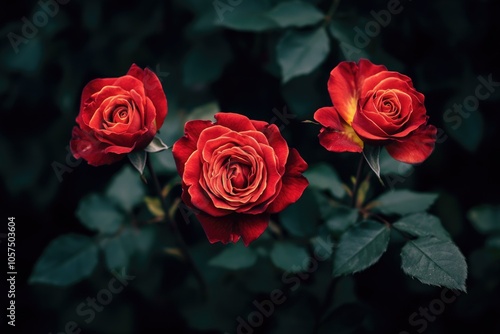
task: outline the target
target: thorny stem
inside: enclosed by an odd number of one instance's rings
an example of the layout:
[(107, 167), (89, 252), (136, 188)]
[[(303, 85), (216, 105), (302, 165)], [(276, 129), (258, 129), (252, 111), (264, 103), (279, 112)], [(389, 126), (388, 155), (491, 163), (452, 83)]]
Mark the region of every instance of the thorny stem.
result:
[(176, 239), (178, 247), (179, 247), (184, 258), (191, 268), (200, 286), (204, 300), (207, 296), (207, 289), (206, 284), (200, 272), (196, 266), (189, 252), (189, 250), (180, 232), (177, 222), (173, 219), (170, 220), (168, 215), (169, 209), (168, 205), (165, 199), (162, 195), (161, 187), (158, 178), (151, 162), (151, 159), (147, 159), (146, 163), (157, 195), (159, 197), (163, 210), (165, 214), (164, 219), (166, 223), (170, 223)]

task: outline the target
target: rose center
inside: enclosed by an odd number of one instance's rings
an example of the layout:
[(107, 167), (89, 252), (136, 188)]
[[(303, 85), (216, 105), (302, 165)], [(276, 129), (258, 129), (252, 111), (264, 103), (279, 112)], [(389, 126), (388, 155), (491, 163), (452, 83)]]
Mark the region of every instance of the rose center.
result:
[(129, 114), (128, 110), (126, 106), (117, 106), (113, 113), (112, 120), (109, 120), (115, 123), (125, 123), (127, 122), (128, 114)]
[(373, 99), (376, 109), (379, 113), (383, 114), (387, 117), (393, 118), (398, 116), (400, 109), (400, 103), (397, 95), (392, 91), (379, 91), (373, 95)]
[(234, 188), (242, 189), (248, 187), (248, 176), (250, 171), (250, 167), (244, 164), (231, 162), (229, 158), (229, 160), (226, 164), (226, 177), (231, 183)]
[(136, 124), (139, 120), (136, 114), (137, 109), (136, 105), (133, 100), (131, 100), (128, 98), (120, 96), (112, 99), (107, 107), (104, 111), (103, 118), (103, 128), (106, 129), (113, 127), (117, 130), (116, 126), (121, 124), (125, 125)]

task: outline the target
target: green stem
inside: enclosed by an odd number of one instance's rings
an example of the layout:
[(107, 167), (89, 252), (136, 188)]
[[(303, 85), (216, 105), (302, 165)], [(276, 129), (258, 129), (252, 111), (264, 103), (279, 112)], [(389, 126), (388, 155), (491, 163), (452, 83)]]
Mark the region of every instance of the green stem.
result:
[(338, 7), (340, 3), (340, 0), (333, 0), (332, 4), (329, 9), (325, 17), (325, 22), (324, 20), (323, 26), (325, 26), (330, 22)]
[(353, 187), (352, 194), (351, 207), (355, 208), (357, 204), (356, 202), (357, 200), (357, 196), (360, 184), (361, 184), (360, 180), (364, 165), (365, 159), (363, 155), (362, 154), (359, 162)]
[(169, 208), (167, 203), (165, 199), (162, 195), (162, 190), (158, 178), (151, 162), (150, 157), (147, 157), (147, 162), (146, 162), (156, 193), (160, 200), (163, 210), (165, 214), (164, 219), (167, 224), (170, 222), (177, 244), (182, 253), (183, 257), (190, 266), (200, 286), (204, 300), (207, 296), (207, 289), (206, 284), (200, 272), (196, 266), (194, 261), (189, 252), (188, 246), (185, 242), (179, 229), (177, 222), (173, 219), (170, 220), (168, 217)]
[[(330, 305), (333, 298), (334, 291), (338, 280), (334, 277), (329, 283), (326, 294), (325, 298), (319, 310), (315, 326), (313, 333), (318, 333), (319, 329), (321, 323), (322, 317), (328, 309)], [(352, 191), (351, 207), (355, 208), (357, 203), (356, 203), (359, 187), (361, 182), (360, 181), (364, 166), (365, 157), (362, 155), (358, 165), (355, 179)], [(334, 262), (332, 259), (332, 266)]]

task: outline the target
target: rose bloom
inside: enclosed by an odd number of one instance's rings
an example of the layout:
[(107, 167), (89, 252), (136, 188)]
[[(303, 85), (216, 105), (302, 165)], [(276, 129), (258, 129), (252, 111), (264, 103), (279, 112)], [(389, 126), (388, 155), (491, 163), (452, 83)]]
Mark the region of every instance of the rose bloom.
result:
[(319, 136), (320, 144), (330, 151), (339, 152), (362, 152), (365, 144), (385, 147), (388, 152), (394, 159), (407, 163), (414, 164), (423, 162), (433, 151), (435, 144), (437, 129), (432, 125), (427, 125), (428, 118), (424, 104), (424, 95), (415, 90), (410, 78), (400, 73), (387, 70), (385, 66), (372, 64), (369, 60), (361, 59), (358, 64), (351, 62), (342, 62), (331, 71), (328, 83), (328, 90), (334, 106), (319, 108), (314, 115), (314, 119), (322, 125)]
[(75, 158), (83, 158), (91, 165), (97, 166), (116, 162), (132, 151), (144, 149), (152, 140), (162, 125), (167, 113), (167, 100), (159, 80), (155, 73), (147, 69), (143, 70), (133, 63), (126, 75), (116, 78), (95, 79), (88, 83), (83, 89), (80, 106), (80, 111), (76, 119), (77, 125), (73, 128), (70, 148)]
[(289, 149), (287, 143), (281, 135), (276, 125), (260, 121), (250, 120), (246, 117), (235, 113), (219, 113), (215, 115), (216, 122), (198, 120), (190, 121), (185, 124), (185, 135), (173, 145), (173, 153), (178, 171), (182, 179), (182, 199), (189, 207), (193, 208), (210, 242), (236, 242), (242, 237), (245, 246), (260, 236), (267, 227), (270, 215), (281, 211), (290, 204), (298, 200), (309, 183), (302, 174), (308, 167), (295, 148)]

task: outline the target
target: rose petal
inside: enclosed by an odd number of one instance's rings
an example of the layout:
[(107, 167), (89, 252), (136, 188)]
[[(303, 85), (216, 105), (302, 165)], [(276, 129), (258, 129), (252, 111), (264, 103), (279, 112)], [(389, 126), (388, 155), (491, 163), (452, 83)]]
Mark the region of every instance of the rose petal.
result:
[(360, 59), (358, 63), (358, 68), (359, 68), (357, 76), (357, 83), (358, 89), (361, 88), (361, 83), (363, 83), (369, 78), (381, 72), (386, 72), (387, 68), (383, 65), (376, 65), (367, 59)]
[(278, 194), (281, 186), (281, 174), (279, 174), (278, 169), (275, 152), (270, 146), (262, 145), (262, 163), (264, 164), (263, 173), (267, 173), (262, 177), (262, 185), (259, 185), (254, 194), (258, 196), (258, 200), (245, 206), (240, 207), (236, 212), (244, 212), (254, 214), (263, 213)]
[(358, 107), (358, 100), (361, 95), (361, 87), (366, 78), (374, 75), (379, 72), (386, 70), (385, 66), (372, 64), (369, 60), (361, 59), (358, 64), (351, 62), (342, 62), (331, 71), (328, 83), (328, 89), (333, 105), (337, 110), (341, 118), (350, 126)]
[(72, 131), (72, 138), (70, 142), (70, 148), (73, 155), (76, 159), (82, 158), (87, 161), (89, 165), (97, 166), (114, 163), (122, 159), (124, 155), (117, 155), (112, 153), (106, 154), (105, 151), (107, 145), (99, 141), (91, 135), (83, 131), (78, 127), (75, 126)]
[[(251, 146), (261, 155), (261, 145), (255, 138), (260, 136), (256, 136), (257, 132), (255, 131), (239, 132), (228, 131), (228, 129), (224, 127), (216, 125), (202, 134), (198, 143), (198, 149), (202, 151), (203, 160), (208, 162), (212, 160), (212, 156), (215, 152), (220, 151), (220, 147), (229, 143), (232, 146)], [(261, 140), (267, 141), (264, 135), (260, 132)], [(200, 143), (204, 141), (203, 147)], [(247, 135), (250, 132), (252, 136)]]
[(144, 70), (140, 67), (133, 63), (129, 69), (127, 73), (127, 75), (133, 76), (134, 77), (141, 81), (143, 81), (144, 75)]
[(192, 153), (196, 150), (196, 144), (200, 135), (202, 131), (214, 124), (210, 121), (195, 120), (186, 122), (184, 129), (185, 135), (178, 140), (174, 143), (172, 148), (172, 152), (176, 165), (179, 174), (182, 176), (184, 172), (184, 165), (187, 160)]
[(154, 137), (154, 132), (151, 132), (144, 128), (143, 130), (132, 133), (124, 132), (126, 133), (116, 133), (112, 131), (107, 130), (103, 130), (95, 131), (94, 134), (98, 140), (111, 146), (117, 146), (130, 147), (134, 145), (137, 149), (141, 149), (145, 147)]
[(324, 127), (330, 128), (333, 129), (341, 129), (342, 127), (340, 119), (337, 110), (333, 107), (325, 107), (318, 109), (314, 114), (313, 118)]
[(159, 130), (161, 128), (168, 112), (168, 105), (166, 96), (160, 81), (155, 73), (146, 68), (144, 71), (144, 79), (143, 79), (145, 90), (146, 95), (152, 102), (155, 107), (156, 111), (156, 125)]
[(306, 178), (301, 174), (307, 169), (308, 165), (302, 158), (296, 149), (291, 149), (289, 157), (286, 166), (286, 170), (285, 174), (282, 178), (282, 187), (280, 193), (268, 207), (267, 212), (272, 213), (276, 213), (281, 211), (291, 204), (296, 202), (302, 195), (302, 194), (309, 184)]
[(239, 219), (241, 237), (246, 247), (252, 242), (258, 238), (266, 229), (268, 227), (270, 216), (269, 214), (263, 214), (259, 215), (241, 215), (244, 217), (238, 217)]
[(160, 81), (156, 74), (147, 68), (143, 70), (135, 64), (132, 64), (127, 74), (136, 78), (142, 82), (144, 87), (144, 95), (150, 99), (155, 109), (156, 117), (155, 119), (157, 128), (160, 129), (163, 124), (168, 111), (167, 104), (167, 100), (163, 89)]
[(97, 111), (106, 100), (108, 103), (115, 97), (121, 97), (125, 99), (129, 98), (129, 93), (120, 87), (110, 86), (106, 86), (91, 96), (83, 103), (83, 107), (78, 115), (76, 120), (79, 125), (83, 128), (89, 128), (89, 124), (91, 123), (92, 119), (98, 118), (97, 122), (102, 122), (102, 110), (99, 114)]
[(255, 120), (251, 120), (252, 125), (254, 126), (257, 131), (263, 131), (265, 127), (269, 125), (269, 123), (262, 121)]
[[(261, 165), (263, 159), (258, 156), (253, 148), (248, 147), (233, 147), (226, 149), (218, 155), (211, 161), (203, 164), (202, 173), (200, 177), (200, 185), (211, 199), (214, 206), (219, 209), (236, 210), (240, 208), (243, 204), (256, 201), (266, 187), (267, 180), (261, 176), (253, 181), (254, 185), (250, 185), (246, 188), (236, 192), (232, 191), (228, 192), (223, 184), (231, 181), (222, 179), (227, 175), (227, 166), (226, 161), (229, 159), (240, 160), (246, 164), (260, 170), (264, 169), (259, 165), (256, 166), (257, 157)], [(260, 171), (264, 176), (267, 175), (267, 170)]]
[(213, 216), (222, 216), (232, 213), (229, 211), (215, 207), (213, 201), (200, 184), (202, 176), (202, 168), (200, 160), (200, 155), (198, 151), (195, 151), (189, 158), (185, 164), (183, 177), (182, 178), (185, 185), (190, 196), (192, 205), (201, 211)]
[[(146, 127), (148, 128), (152, 127), (152, 124), (156, 115), (156, 112), (150, 100), (142, 96), (136, 91), (133, 88), (129, 93), (135, 107), (136, 115), (132, 116), (138, 118), (133, 122), (137, 123), (133, 126), (133, 129), (138, 129)], [(154, 129), (156, 135), (157, 129), (155, 126)], [(132, 124), (132, 118), (131, 121)]]
[(404, 91), (409, 91), (414, 90), (413, 83), (409, 77), (398, 72), (385, 70), (374, 74), (370, 76), (366, 76), (362, 83), (360, 88), (360, 92), (361, 96), (365, 96), (368, 91), (373, 90), (398, 89)]
[(116, 80), (118, 78), (98, 78), (100, 79), (95, 79), (90, 81), (84, 88), (82, 92), (80, 104), (80, 111), (83, 110), (85, 104), (90, 97), (94, 94), (98, 92), (104, 87), (112, 85)]
[(143, 83), (144, 91), (145, 96), (150, 99), (155, 110), (155, 118), (157, 130), (161, 128), (163, 124), (168, 111), (167, 100), (163, 88), (159, 79), (156, 74), (147, 68), (143, 70), (135, 64), (132, 65), (127, 73), (127, 75), (134, 77)]
[(428, 125), (422, 127), (407, 137), (399, 141), (394, 141), (387, 145), (386, 148), (389, 154), (395, 159), (404, 163), (415, 164), (421, 163), (429, 157), (435, 146), (437, 130), (433, 125)]
[(236, 243), (241, 237), (246, 247), (247, 246), (264, 232), (268, 225), (269, 219), (269, 215), (267, 214), (256, 215), (234, 214), (223, 217), (214, 217), (203, 214), (198, 214), (197, 217), (201, 224), (205, 232), (210, 243), (221, 242), (224, 244), (231, 242)]
[(201, 152), (203, 152), (205, 146), (208, 140), (213, 140), (223, 135), (232, 131), (228, 128), (217, 124), (203, 130), (200, 134), (197, 141), (196, 148)]
[(230, 113), (223, 112), (215, 114), (216, 124), (226, 127), (232, 130), (237, 132), (251, 130), (256, 130), (254, 126), (248, 117), (234, 113)]
[(106, 153), (125, 154), (127, 154), (133, 151), (135, 147), (135, 145), (131, 146), (133, 147), (112, 146), (107, 147), (104, 151)]
[(353, 129), (346, 125), (346, 131), (341, 132), (334, 130), (330, 130), (326, 128), (321, 129), (319, 135), (318, 135), (320, 143), (323, 147), (329, 151), (336, 152), (355, 152), (360, 153), (363, 149), (363, 145), (362, 141), (358, 142), (352, 139), (355, 134)]
[(113, 86), (121, 87), (123, 89), (127, 91), (135, 90), (137, 93), (144, 97), (145, 96), (145, 92), (144, 85), (142, 81), (130, 75), (126, 75), (118, 78), (116, 80), (113, 84)]
[(324, 126), (320, 131), (319, 138), (320, 144), (328, 150), (335, 152), (362, 152), (363, 146), (363, 142), (349, 125), (341, 121), (335, 107), (324, 107), (317, 110), (314, 115), (314, 119)]
[(278, 173), (283, 174), (285, 169), (285, 165), (288, 158), (289, 152), (288, 144), (281, 134), (278, 127), (274, 124), (271, 124), (263, 129), (263, 132), (269, 141), (269, 145), (273, 148), (276, 155), (278, 159)]

